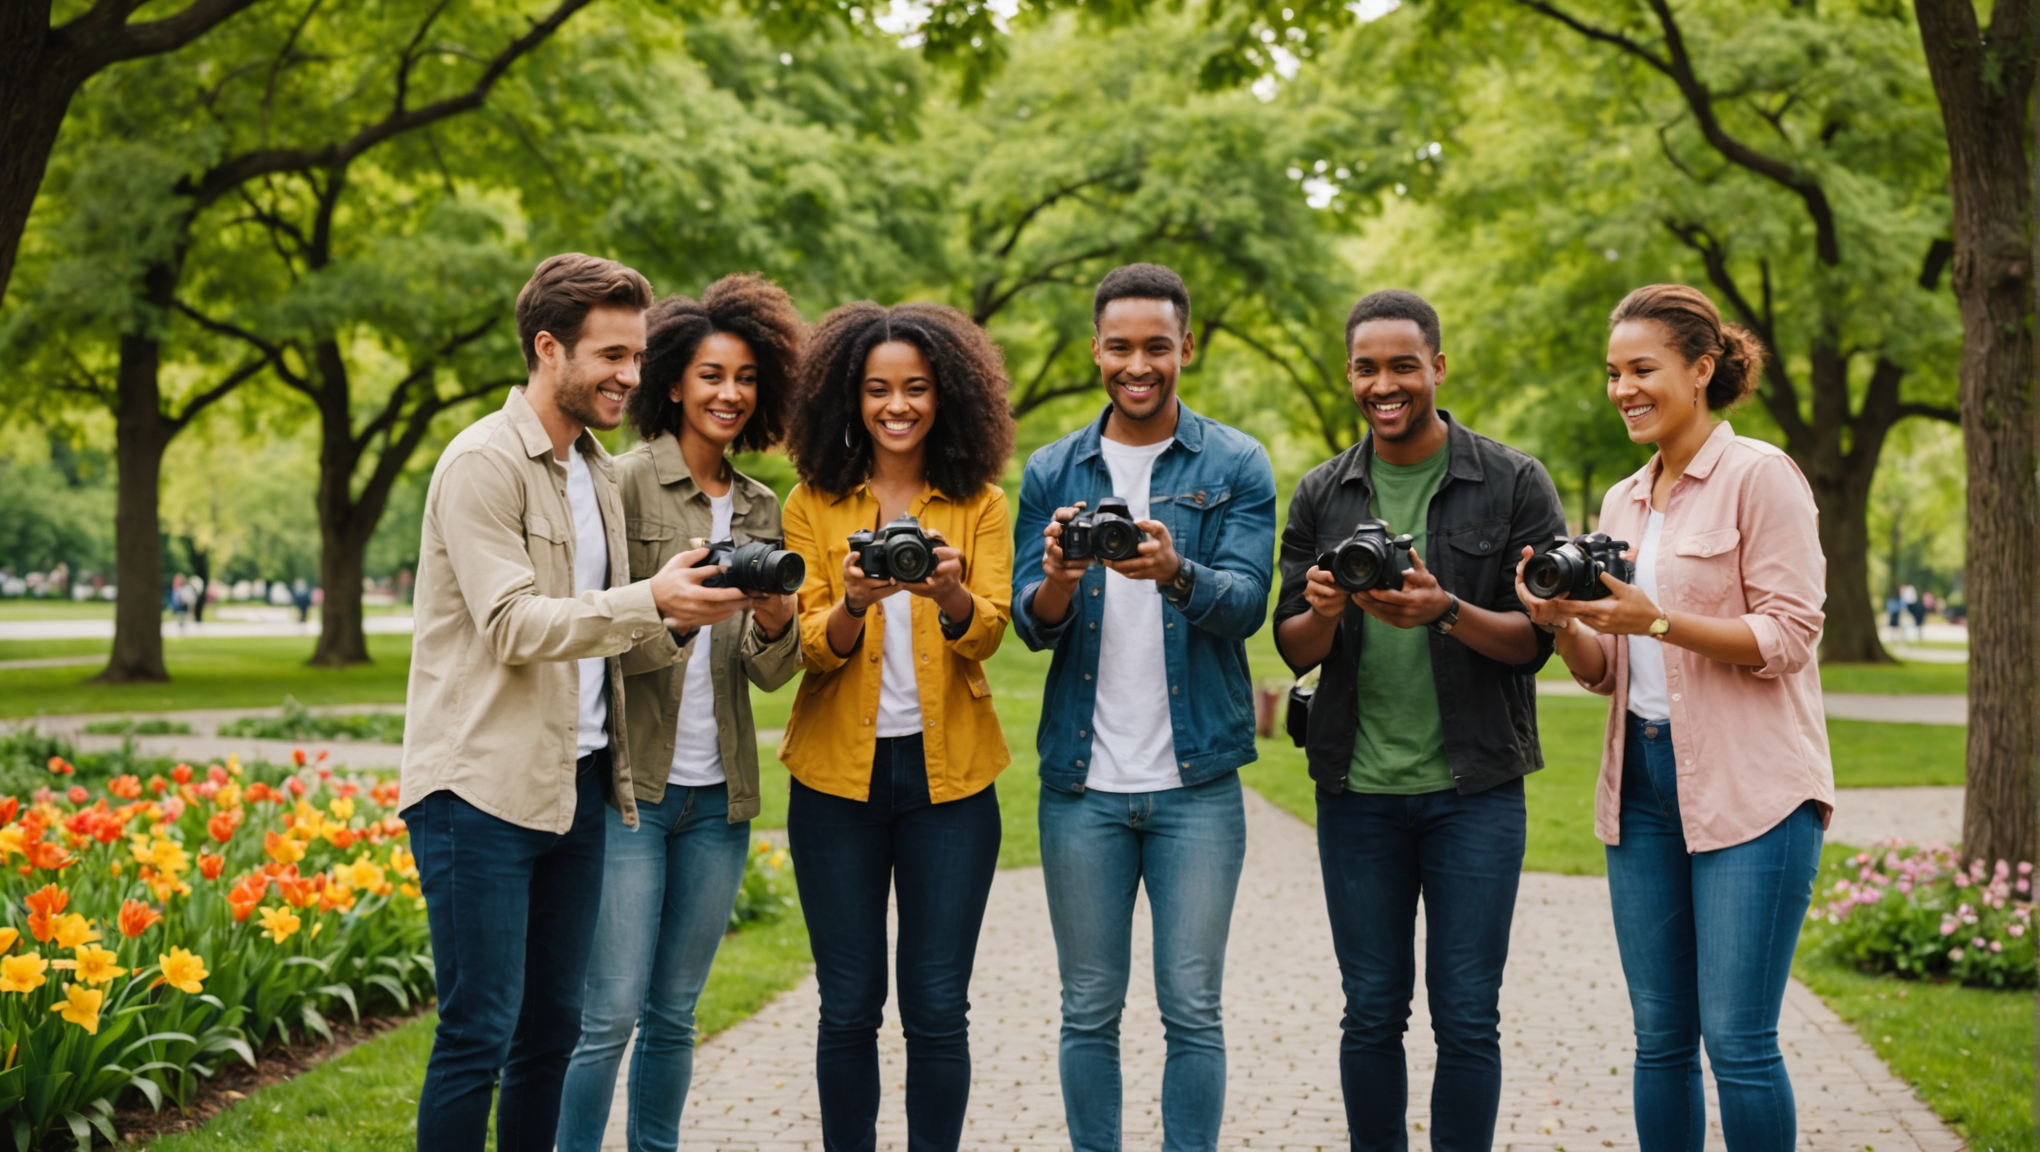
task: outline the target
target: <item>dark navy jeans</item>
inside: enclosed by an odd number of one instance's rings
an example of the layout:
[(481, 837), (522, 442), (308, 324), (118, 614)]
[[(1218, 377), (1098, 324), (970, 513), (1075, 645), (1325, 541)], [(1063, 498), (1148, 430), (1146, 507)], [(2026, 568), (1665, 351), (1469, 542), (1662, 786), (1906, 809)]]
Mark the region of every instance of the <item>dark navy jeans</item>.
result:
[(448, 790), (436, 791), (404, 811), (427, 905), (440, 1014), (418, 1106), (417, 1143), (421, 1152), (481, 1152), (485, 1144), (492, 1090), (501, 1086), (496, 1106), (498, 1152), (550, 1152), (554, 1144), (564, 1075), (580, 1034), (585, 981), (604, 878), (605, 810), (601, 782), (611, 770), (604, 750), (583, 759), (577, 770), (576, 809), (570, 831), (559, 834), (525, 828), (487, 814)]
[(1408, 1148), (1407, 1075), (1404, 1046), (1415, 982), (1414, 934), (1418, 900), (1423, 899), (1426, 927), (1426, 987), (1438, 1053), (1431, 1097), (1430, 1144), (1438, 1152), (1490, 1152), (1502, 1080), (1498, 1002), (1526, 839), (1524, 788), (1521, 779), (1469, 796), (1449, 790), (1413, 795), (1317, 792), (1318, 841), (1331, 929), (1346, 996), (1339, 1064), (1353, 1152), (1402, 1152)]
[(1719, 1093), (1723, 1137), (1730, 1152), (1790, 1152), (1797, 1141), (1794, 1096), (1778, 1043), (1777, 1028), (1792, 959), (1818, 867), (1824, 832), (1816, 805), (1810, 800), (1757, 839), (1714, 851), (1688, 854), (1680, 815), (1676, 761), (1668, 722), (1629, 717), (1623, 768), (1619, 845), (1606, 849), (1614, 924), (1634, 1015), (1637, 1051), (1634, 1096), (1639, 1142), (1645, 1152), (1702, 1152), (1706, 1126), (1699, 1046), (1704, 1039)]
[(871, 1152), (881, 1092), (877, 1040), (888, 990), (888, 895), (896, 896), (899, 917), (896, 960), (900, 1020), (906, 1043), (906, 1108), (909, 1152), (955, 1152), (969, 1099), (968, 993), (977, 941), (998, 858), (1002, 829), (996, 793), (991, 785), (967, 798), (934, 805), (930, 800), (922, 739), (918, 735), (877, 740), (869, 798), (862, 802), (822, 793), (793, 780), (788, 815), (789, 845), (812, 948), (821, 1001), (816, 1063), (824, 1145), (828, 1152)]

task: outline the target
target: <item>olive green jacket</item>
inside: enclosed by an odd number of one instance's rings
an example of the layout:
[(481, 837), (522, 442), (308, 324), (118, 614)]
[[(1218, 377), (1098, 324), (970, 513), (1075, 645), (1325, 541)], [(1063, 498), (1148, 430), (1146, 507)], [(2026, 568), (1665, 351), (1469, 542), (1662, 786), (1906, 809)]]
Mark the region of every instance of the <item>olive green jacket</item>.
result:
[[(801, 667), (797, 620), (775, 640), (764, 639), (748, 611), (707, 631), (720, 754), (728, 782), (730, 823), (751, 820), (761, 809), (757, 738), (746, 681), (770, 692), (784, 685)], [(663, 435), (616, 458), (616, 475), (624, 512), (626, 543), (632, 580), (646, 579), (673, 557), (709, 537), (713, 524), (710, 500), (693, 479), (674, 436)], [(661, 802), (672, 762), (688, 662), (701, 657), (701, 633), (696, 633), (673, 663), (624, 677), (625, 714), (633, 791), (639, 803)], [(739, 544), (755, 539), (778, 540), (782, 535), (779, 502), (768, 487), (733, 470), (731, 537)]]

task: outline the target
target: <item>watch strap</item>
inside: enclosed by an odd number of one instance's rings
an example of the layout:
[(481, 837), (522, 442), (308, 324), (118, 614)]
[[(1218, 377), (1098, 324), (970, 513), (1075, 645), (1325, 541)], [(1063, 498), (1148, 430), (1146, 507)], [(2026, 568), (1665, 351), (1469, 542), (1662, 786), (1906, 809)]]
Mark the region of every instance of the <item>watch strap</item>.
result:
[(1442, 615), (1431, 623), (1431, 627), (1441, 635), (1449, 635), (1457, 624), (1461, 603), (1459, 597), (1455, 594), (1448, 593), (1451, 599), (1450, 605)]

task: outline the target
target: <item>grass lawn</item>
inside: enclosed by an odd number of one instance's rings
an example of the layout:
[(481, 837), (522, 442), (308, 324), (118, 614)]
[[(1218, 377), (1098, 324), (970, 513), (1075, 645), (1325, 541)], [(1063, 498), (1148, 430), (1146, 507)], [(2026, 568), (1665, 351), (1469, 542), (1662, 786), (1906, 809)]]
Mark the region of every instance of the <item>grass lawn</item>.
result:
[[(415, 1108), (437, 1016), (430, 1014), (370, 1041), (292, 1081), (265, 1088), (193, 1133), (152, 1141), (145, 1147), (161, 1152), (298, 1152), (307, 1147), (307, 1132), (316, 1132), (316, 1146), (326, 1152), (406, 1152), (415, 1146)], [(724, 940), (697, 1009), (697, 1026), (710, 1036), (751, 1015), (769, 999), (802, 977), (811, 965), (807, 934), (797, 907), (773, 921), (756, 923)]]
[[(399, 702), (404, 699), (410, 651), (408, 635), (370, 635), (366, 638), (374, 663), (338, 671), (307, 666), (316, 639), (309, 637), (269, 638), (196, 638), (166, 643), (164, 656), (171, 679), (168, 683), (108, 685), (90, 682), (97, 668), (71, 667), (0, 670), (0, 717), (107, 712), (136, 713), (175, 709), (275, 706), (287, 693), (307, 705)], [(0, 660), (107, 651), (106, 641), (0, 642)]]

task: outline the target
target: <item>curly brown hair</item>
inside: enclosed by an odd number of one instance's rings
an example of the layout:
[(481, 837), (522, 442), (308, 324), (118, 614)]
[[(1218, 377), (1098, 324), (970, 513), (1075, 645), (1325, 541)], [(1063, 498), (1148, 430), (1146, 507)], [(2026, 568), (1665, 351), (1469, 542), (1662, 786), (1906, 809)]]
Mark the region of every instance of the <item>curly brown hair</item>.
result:
[(1014, 445), (1014, 424), (1008, 396), (1010, 385), (999, 349), (965, 313), (948, 306), (911, 302), (887, 308), (864, 300), (834, 309), (815, 328), (794, 387), (788, 449), (804, 484), (833, 495), (847, 494), (869, 476), (873, 449), (862, 418), (862, 382), (867, 357), (878, 345), (895, 341), (911, 344), (921, 351), (933, 371), (939, 416), (926, 441), (927, 482), (952, 500), (970, 497), (1001, 477)]
[(737, 451), (763, 451), (784, 438), (789, 385), (797, 372), (808, 327), (786, 292), (774, 283), (754, 274), (733, 274), (711, 283), (698, 302), (677, 294), (654, 303), (647, 314), (648, 337), (640, 384), (627, 401), (627, 417), (639, 436), (648, 441), (663, 433), (678, 435), (684, 419), (683, 406), (669, 398), (673, 384), (683, 378), (702, 342), (714, 333), (728, 333), (746, 342), (757, 362), (757, 404), (732, 446)]

